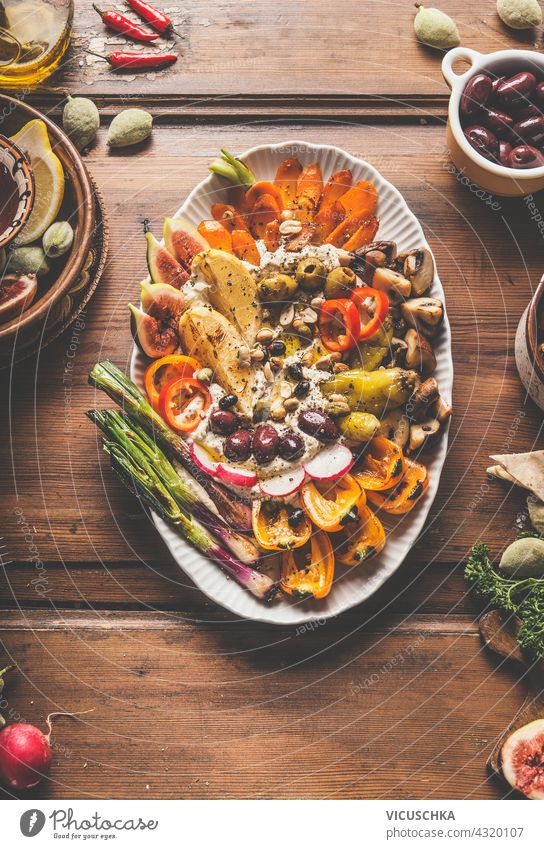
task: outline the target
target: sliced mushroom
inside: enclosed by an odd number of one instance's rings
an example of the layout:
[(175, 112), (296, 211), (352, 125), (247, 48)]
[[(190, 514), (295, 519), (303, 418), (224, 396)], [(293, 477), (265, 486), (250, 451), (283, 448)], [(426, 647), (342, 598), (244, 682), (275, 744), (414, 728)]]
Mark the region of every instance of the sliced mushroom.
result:
[(401, 313), (399, 306), (390, 306), (390, 310), (389, 312), (391, 319), (395, 336), (399, 338), (404, 336), (408, 328), (407, 324)]
[(415, 329), (410, 328), (404, 337), (407, 344), (406, 361), (407, 368), (414, 368), (425, 374), (433, 372), (436, 367), (436, 359), (433, 350), (428, 341), (423, 335), (418, 333)]
[(404, 366), (406, 358), (406, 354), (408, 346), (404, 339), (393, 337), (390, 343), (390, 356), (392, 363), (396, 366)]
[(418, 424), (412, 424), (410, 428), (409, 451), (413, 453), (418, 450), (434, 436), (440, 431), (440, 422), (435, 419), (428, 419)]
[(426, 297), (421, 297), (404, 301), (400, 306), (401, 313), (407, 324), (423, 333), (429, 338), (434, 338), (437, 334), (444, 315), (443, 303), (438, 299)]
[(367, 282), (371, 282), (373, 273), (375, 268), (390, 265), (394, 260), (397, 254), (397, 247), (396, 243), (387, 241), (379, 241), (370, 243), (356, 250), (352, 255), (352, 259), (350, 265), (357, 275)]
[(396, 443), (399, 447), (404, 448), (409, 440), (410, 432), (410, 422), (405, 412), (401, 409), (394, 409), (386, 414), (381, 420), (379, 430), (379, 434)]
[(425, 248), (419, 248), (398, 256), (395, 265), (404, 275), (411, 282), (413, 295), (422, 295), (428, 290), (432, 283), (434, 278), (434, 261), (430, 252)]
[(430, 377), (420, 384), (411, 397), (409, 406), (410, 418), (415, 422), (420, 422), (429, 416), (429, 408), (439, 400), (439, 389), (437, 381), (434, 377)]
[(377, 289), (386, 293), (393, 304), (398, 304), (405, 298), (409, 297), (411, 290), (411, 283), (401, 274), (389, 268), (383, 267), (375, 269), (372, 279), (372, 286)]
[(445, 422), (453, 413), (453, 407), (449, 404), (440, 396), (438, 397), (432, 408), (432, 412), (441, 424)]

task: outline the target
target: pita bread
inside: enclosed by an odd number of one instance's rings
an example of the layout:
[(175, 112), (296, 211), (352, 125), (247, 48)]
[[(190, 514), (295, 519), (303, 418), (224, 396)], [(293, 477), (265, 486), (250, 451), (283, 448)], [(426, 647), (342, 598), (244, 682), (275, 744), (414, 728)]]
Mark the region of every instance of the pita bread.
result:
[(489, 467), (487, 473), (512, 483), (528, 490), (537, 496), (540, 500), (544, 502), (544, 450), (525, 453), (501, 455), (491, 455), (491, 459), (498, 465)]

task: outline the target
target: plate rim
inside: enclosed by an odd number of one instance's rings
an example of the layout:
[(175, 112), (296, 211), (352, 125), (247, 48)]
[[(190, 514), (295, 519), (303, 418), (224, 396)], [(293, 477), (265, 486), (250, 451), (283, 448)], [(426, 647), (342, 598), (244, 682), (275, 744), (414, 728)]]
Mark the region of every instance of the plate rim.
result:
[[(174, 533), (160, 517), (151, 511), (153, 523), (177, 565), (208, 599), (241, 619), (282, 627), (295, 626), (318, 620), (327, 620), (343, 614), (368, 600), (396, 574), (406, 560), (410, 550), (423, 531), (436, 497), (448, 451), (450, 420), (448, 420), (434, 458), (441, 463), (439, 472), (430, 483), (426, 495), (428, 505), (423, 516), (415, 516), (413, 520), (418, 522), (415, 538), (393, 569), (363, 597), (355, 597), (351, 603), (347, 603), (339, 610), (329, 612), (291, 605), (291, 610), (300, 610), (299, 614), (295, 614), (287, 621), (274, 618), (274, 603), (267, 607), (263, 603), (263, 613), (256, 615), (241, 611), (235, 602), (221, 600), (203, 587), (201, 581), (182, 565), (163, 529)], [(443, 393), (451, 404), (454, 377), (451, 329), (447, 312), (446, 295), (439, 275), (434, 253), (427, 240), (420, 220), (410, 208), (401, 192), (373, 165), (361, 157), (357, 157), (338, 146), (305, 141), (295, 138), (280, 142), (260, 144), (247, 149), (236, 157), (243, 161), (260, 152), (274, 152), (287, 147), (298, 147), (298, 153), (317, 151), (331, 151), (370, 172), (370, 177), (377, 175), (382, 184), (394, 195), (396, 201), (414, 222), (421, 238), (421, 244), (431, 252), (435, 265), (434, 288), (439, 287), (444, 307), (444, 318), (442, 326), (443, 339), (446, 344), (446, 361), (448, 384)], [(194, 199), (202, 190), (212, 186), (216, 178), (214, 174), (209, 174), (194, 187), (172, 217), (177, 218), (187, 215), (187, 211)], [(138, 348), (134, 342), (130, 360), (130, 375), (133, 380)], [(197, 551), (197, 555), (208, 560), (203, 554)], [(239, 587), (241, 593), (248, 593), (244, 588)]]

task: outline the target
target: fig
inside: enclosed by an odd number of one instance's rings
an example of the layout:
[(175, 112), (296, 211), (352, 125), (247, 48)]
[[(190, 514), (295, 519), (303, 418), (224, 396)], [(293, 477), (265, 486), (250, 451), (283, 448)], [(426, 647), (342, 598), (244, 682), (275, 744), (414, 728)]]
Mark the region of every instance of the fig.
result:
[(0, 322), (6, 322), (19, 315), (30, 306), (35, 298), (37, 291), (37, 278), (36, 274), (20, 275), (11, 274), (6, 276), (0, 280)]
[(142, 351), (151, 358), (157, 358), (173, 353), (179, 345), (178, 328), (178, 322), (184, 307), (183, 297), (179, 290), (167, 284), (144, 284), (142, 286), (142, 294), (141, 298), (143, 310), (129, 304), (132, 334)]
[(502, 747), (500, 757), (502, 771), (505, 778), (510, 785), (530, 799), (540, 800), (544, 799), (544, 719), (538, 719), (518, 729), (509, 736)]
[(166, 218), (164, 224), (164, 235), (165, 245), (170, 254), (175, 257), (188, 272), (190, 270), (193, 259), (197, 254), (210, 248), (209, 244), (205, 241), (195, 228), (184, 219), (180, 218)]
[(168, 284), (179, 290), (189, 278), (189, 274), (186, 270), (165, 247), (161, 245), (152, 233), (148, 232), (146, 235), (147, 245), (147, 262), (150, 276), (154, 284), (158, 284), (163, 283)]

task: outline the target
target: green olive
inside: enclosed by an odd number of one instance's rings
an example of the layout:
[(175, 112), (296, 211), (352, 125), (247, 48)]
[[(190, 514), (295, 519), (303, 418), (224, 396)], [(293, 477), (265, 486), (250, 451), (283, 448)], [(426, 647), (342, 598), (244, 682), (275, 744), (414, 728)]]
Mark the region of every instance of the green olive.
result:
[(265, 302), (270, 301), (280, 301), (289, 299), (297, 289), (297, 284), (294, 278), (282, 273), (275, 273), (261, 279), (257, 285), (257, 287), (260, 299)]
[(350, 268), (341, 266), (330, 271), (327, 276), (324, 288), (324, 294), (327, 299), (332, 299), (349, 297), (356, 283), (356, 273)]
[(372, 438), (379, 431), (380, 423), (377, 417), (370, 413), (360, 412), (352, 412), (341, 420), (339, 424), (340, 429), (343, 436), (352, 441), (361, 442), (365, 442)]
[(305, 291), (315, 291), (323, 287), (327, 273), (324, 264), (318, 258), (309, 256), (300, 261), (297, 266), (296, 273), (296, 280)]

